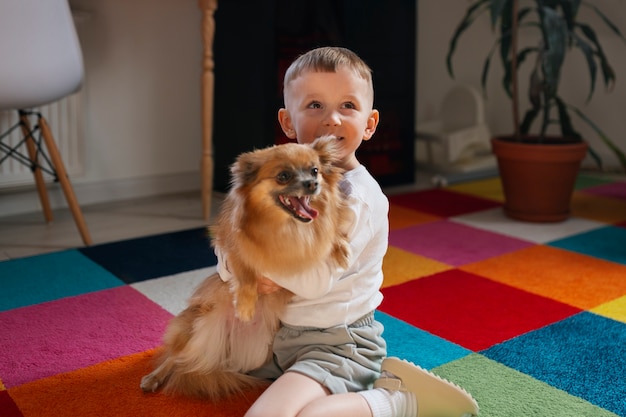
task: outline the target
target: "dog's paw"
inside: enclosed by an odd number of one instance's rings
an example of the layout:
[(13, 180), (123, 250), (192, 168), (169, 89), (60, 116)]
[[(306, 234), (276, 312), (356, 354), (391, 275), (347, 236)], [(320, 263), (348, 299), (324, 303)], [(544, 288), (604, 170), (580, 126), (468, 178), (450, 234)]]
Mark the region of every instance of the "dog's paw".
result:
[(145, 392), (156, 392), (160, 387), (162, 383), (161, 382), (154, 373), (152, 373), (143, 377), (140, 383), (140, 385), (141, 389)]

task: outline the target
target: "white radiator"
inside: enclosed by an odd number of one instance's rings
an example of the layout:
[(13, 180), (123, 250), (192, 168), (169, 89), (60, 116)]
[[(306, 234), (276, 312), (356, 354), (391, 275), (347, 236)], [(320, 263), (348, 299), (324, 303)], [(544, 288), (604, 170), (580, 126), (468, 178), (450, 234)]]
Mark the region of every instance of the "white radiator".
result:
[[(81, 99), (81, 93), (79, 92), (61, 100), (42, 107), (38, 109), (47, 120), (70, 178), (80, 176), (84, 171), (83, 136), (83, 119)], [(9, 158), (0, 163), (0, 189), (26, 185), (34, 185), (34, 178), (31, 169), (13, 158)], [(0, 134), (6, 131), (18, 121), (18, 111), (0, 111)], [(7, 137), (2, 139), (2, 142), (12, 147), (20, 142), (23, 138), (21, 129), (17, 128)], [(19, 149), (22, 154), (28, 155), (26, 147), (23, 143)], [(5, 152), (0, 149), (0, 159), (5, 156)], [(31, 119), (31, 124), (37, 123), (34, 115)], [(44, 174), (46, 180), (52, 180), (51, 176)], [(39, 138), (40, 130), (35, 133), (35, 138)]]

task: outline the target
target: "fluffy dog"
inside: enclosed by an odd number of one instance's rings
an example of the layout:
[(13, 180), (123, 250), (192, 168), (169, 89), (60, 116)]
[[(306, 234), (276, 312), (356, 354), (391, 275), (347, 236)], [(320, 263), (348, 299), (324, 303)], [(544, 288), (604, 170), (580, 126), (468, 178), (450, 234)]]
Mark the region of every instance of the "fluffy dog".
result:
[(257, 277), (290, 276), (331, 263), (338, 268), (346, 268), (350, 251), (346, 228), (351, 222), (352, 214), (339, 187), (343, 172), (335, 166), (338, 141), (333, 137), (321, 137), (311, 145), (285, 144), (241, 154), (231, 168), (232, 186), (222, 206), (216, 222), (210, 229), (214, 245), (219, 249), (233, 278), (225, 283), (217, 273), (209, 277), (198, 287), (189, 301), (189, 306), (171, 321), (164, 335), (164, 341), (156, 370), (142, 378), (141, 387), (144, 391), (164, 390), (214, 400), (260, 385), (264, 381), (248, 376), (246, 372), (259, 367), (271, 357), (271, 345), (279, 323), (278, 317), (293, 294), (283, 289), (268, 295), (257, 295)]

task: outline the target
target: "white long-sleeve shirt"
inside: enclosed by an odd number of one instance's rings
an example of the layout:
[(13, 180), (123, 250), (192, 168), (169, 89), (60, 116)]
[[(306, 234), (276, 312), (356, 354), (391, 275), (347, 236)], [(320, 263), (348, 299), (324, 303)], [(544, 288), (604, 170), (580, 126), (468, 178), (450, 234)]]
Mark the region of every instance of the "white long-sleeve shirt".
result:
[[(342, 188), (346, 194), (350, 208), (354, 211), (355, 219), (349, 234), (351, 253), (348, 267), (344, 270), (333, 269), (330, 264), (324, 264), (314, 270), (304, 271), (301, 275), (288, 277), (272, 276), (266, 277), (292, 292), (296, 295), (289, 304), (281, 317), (282, 322), (289, 325), (322, 328), (327, 328), (342, 324), (350, 324), (378, 307), (383, 299), (380, 289), (383, 281), (382, 262), (388, 246), (388, 200), (378, 184), (363, 165), (345, 173)], [(232, 277), (227, 269), (217, 247), (218, 271), (223, 280), (227, 281)]]

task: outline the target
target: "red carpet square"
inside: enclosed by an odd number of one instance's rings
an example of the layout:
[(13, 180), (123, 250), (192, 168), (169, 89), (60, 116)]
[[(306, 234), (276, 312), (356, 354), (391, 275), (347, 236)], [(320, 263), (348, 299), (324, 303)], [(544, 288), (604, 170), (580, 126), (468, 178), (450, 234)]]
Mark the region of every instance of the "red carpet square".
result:
[(7, 391), (0, 391), (0, 408), (2, 417), (23, 417), (23, 415), (13, 400), (9, 395)]
[(519, 335), (578, 313), (579, 309), (511, 287), (459, 270), (452, 270), (383, 289), (384, 298), (380, 310), (408, 323), (472, 350), (479, 351)]
[(398, 248), (445, 263), (449, 265), (458, 266), (474, 262), (524, 248), (533, 245), (533, 243), (448, 221), (437, 221), (398, 230), (390, 230), (389, 244)]
[(5, 386), (9, 388), (37, 379), (73, 370), (117, 357), (153, 348), (159, 345), (166, 324), (172, 315), (130, 287), (118, 287), (110, 289), (9, 311), (0, 314), (0, 356), (9, 359), (0, 361), (0, 376)]
[(443, 189), (431, 189), (389, 197), (390, 203), (402, 206), (434, 215), (445, 217), (460, 215), (501, 206), (501, 203), (494, 201), (455, 192)]

